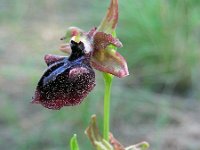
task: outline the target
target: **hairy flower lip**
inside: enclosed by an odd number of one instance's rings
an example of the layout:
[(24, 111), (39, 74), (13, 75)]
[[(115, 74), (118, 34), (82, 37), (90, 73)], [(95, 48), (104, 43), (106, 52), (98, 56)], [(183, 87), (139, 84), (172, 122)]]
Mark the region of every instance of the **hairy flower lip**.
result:
[(85, 48), (84, 44), (80, 41), (80, 42), (71, 41), (70, 45), (72, 52), (69, 57), (56, 55), (47, 54), (44, 58), (46, 63), (48, 67), (43, 74), (38, 83), (36, 88), (35, 95), (32, 102), (36, 104), (40, 104), (49, 109), (59, 110), (64, 106), (71, 106), (80, 104), (83, 100), (95, 86), (95, 73), (93, 69), (90, 65), (90, 57), (92, 56), (85, 53)]

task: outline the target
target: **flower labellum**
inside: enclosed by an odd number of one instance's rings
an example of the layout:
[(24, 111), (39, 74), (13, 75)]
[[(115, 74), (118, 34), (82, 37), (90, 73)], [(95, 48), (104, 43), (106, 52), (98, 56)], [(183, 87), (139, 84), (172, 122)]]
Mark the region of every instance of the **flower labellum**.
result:
[(76, 105), (81, 103), (82, 101), (95, 86), (95, 73), (91, 66), (90, 67), (90, 62), (91, 52), (86, 50), (84, 43), (80, 41), (78, 42), (71, 40), (70, 46), (72, 51), (69, 57), (50, 55), (45, 55), (45, 60), (48, 66), (48, 67), (39, 81), (36, 89), (35, 96), (33, 99), (32, 103), (40, 104), (47, 108), (52, 109), (59, 109), (64, 106), (71, 106)]

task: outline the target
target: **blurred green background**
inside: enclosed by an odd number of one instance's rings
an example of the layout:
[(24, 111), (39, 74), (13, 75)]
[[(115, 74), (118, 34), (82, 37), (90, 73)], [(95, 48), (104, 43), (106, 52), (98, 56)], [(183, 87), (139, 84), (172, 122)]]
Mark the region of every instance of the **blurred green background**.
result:
[[(200, 75), (200, 0), (119, 0), (120, 15), (117, 33), (124, 46), (119, 51), (127, 60), (130, 72), (130, 76), (122, 79), (115, 78), (112, 91), (111, 116), (111, 131), (124, 145), (128, 145), (140, 142), (144, 140), (149, 142), (152, 150), (200, 150), (200, 83), (199, 79)], [(42, 57), (48, 53), (64, 55), (56, 49), (63, 42), (59, 40), (65, 33), (66, 29), (70, 26), (77, 26), (82, 28), (87, 31), (92, 27), (97, 26), (104, 15), (109, 4), (109, 0), (84, 0), (80, 1), (76, 0), (4, 0), (0, 0), (0, 150), (63, 150), (69, 149), (69, 139), (74, 133), (78, 133), (78, 138), (81, 149), (92, 149), (84, 131), (88, 124), (92, 114), (97, 114), (100, 128), (102, 129), (103, 90), (103, 80), (100, 72), (96, 71), (97, 77), (97, 86), (84, 102), (79, 106), (73, 107), (66, 107), (58, 111), (54, 111), (46, 109), (39, 105), (34, 105), (30, 103), (31, 99), (34, 94), (36, 85), (46, 66)]]

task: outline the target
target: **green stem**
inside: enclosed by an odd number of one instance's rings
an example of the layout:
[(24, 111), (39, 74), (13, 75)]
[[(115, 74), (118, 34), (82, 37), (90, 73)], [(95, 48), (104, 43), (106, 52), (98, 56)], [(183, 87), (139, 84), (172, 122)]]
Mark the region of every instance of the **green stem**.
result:
[(110, 99), (111, 89), (113, 76), (109, 74), (105, 73), (103, 73), (105, 86), (104, 101), (104, 121), (103, 136), (106, 141), (109, 141), (110, 124)]

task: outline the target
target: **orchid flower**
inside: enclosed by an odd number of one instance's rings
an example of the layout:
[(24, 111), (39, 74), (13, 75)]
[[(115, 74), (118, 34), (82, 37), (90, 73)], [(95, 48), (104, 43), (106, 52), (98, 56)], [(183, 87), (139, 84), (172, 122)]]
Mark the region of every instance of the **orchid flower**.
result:
[(65, 45), (61, 45), (60, 50), (71, 55), (69, 57), (65, 56), (61, 56), (53, 55), (49, 54), (44, 57), (46, 63), (48, 67), (39, 81), (36, 90), (32, 103), (40, 104), (47, 108), (52, 109), (59, 109), (65, 106), (70, 106), (80, 104), (82, 101), (95, 86), (95, 74), (93, 68), (103, 72), (111, 74), (117, 77), (124, 77), (129, 74), (127, 65), (126, 61), (115, 49), (115, 47), (122, 47), (122, 43), (120, 42), (118, 38), (114, 37), (115, 30), (118, 20), (118, 0), (111, 0), (110, 8), (109, 8), (106, 16), (98, 28), (93, 28), (88, 32), (84, 32), (83, 30), (76, 27), (70, 27), (67, 31), (65, 36), (61, 39), (66, 41)]
[(72, 40), (70, 45), (72, 50), (71, 56), (67, 57), (57, 57), (49, 55), (45, 55), (45, 60), (48, 66), (47, 70), (44, 73), (42, 77), (39, 81), (37, 86), (33, 103), (37, 103), (41, 104), (45, 107), (51, 109), (59, 109), (64, 106), (69, 106), (79, 104), (87, 95), (91, 91), (95, 85), (95, 75), (94, 71), (90, 65), (90, 60), (91, 52), (86, 52), (84, 45), (81, 41), (77, 42)]

